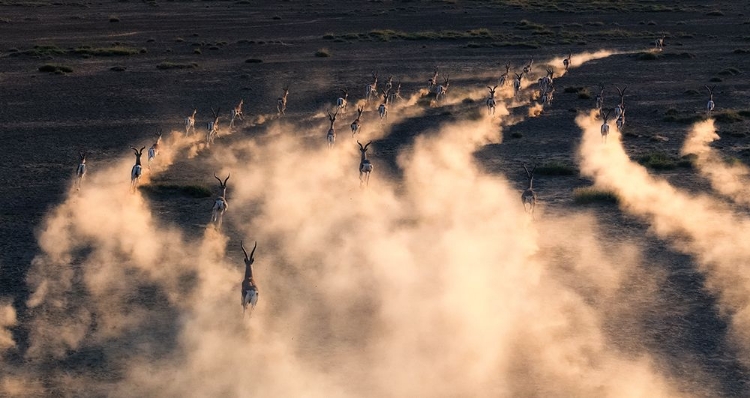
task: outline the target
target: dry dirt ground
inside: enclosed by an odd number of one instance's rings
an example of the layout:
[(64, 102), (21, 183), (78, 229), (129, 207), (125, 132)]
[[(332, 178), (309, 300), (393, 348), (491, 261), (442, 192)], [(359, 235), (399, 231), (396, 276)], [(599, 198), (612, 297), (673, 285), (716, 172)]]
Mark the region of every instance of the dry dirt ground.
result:
[[(87, 150), (90, 171), (129, 155), (131, 145), (148, 145), (156, 129), (179, 130), (193, 107), (198, 109), (196, 128), (202, 133), (211, 107), (220, 107), (224, 115), (242, 97), (248, 119), (233, 136), (217, 138), (217, 147), (266, 132), (283, 86), (290, 85), (287, 119), (300, 124), (338, 96), (340, 87), (349, 87), (353, 101), (361, 97), (372, 70), (402, 80), (405, 97), (424, 87), (434, 68), (452, 76), (451, 89), (483, 87), (496, 81), (508, 61), (516, 69), (532, 58), (540, 62), (564, 55), (604, 49), (621, 53), (583, 64), (557, 80), (556, 100), (540, 115), (504, 129), (503, 143), (484, 146), (474, 156), (485, 171), (507, 175), (521, 191), (526, 183), (520, 164), (557, 162), (575, 168), (580, 129), (574, 123), (576, 112), (592, 108), (597, 84), (607, 84), (607, 107), (616, 103), (614, 85), (627, 86), (628, 135), (623, 142), (632, 159), (655, 153), (677, 158), (689, 123), (679, 123), (701, 112), (707, 100), (704, 84), (714, 85), (717, 110), (749, 110), (750, 18), (741, 2), (661, 2), (627, 0), (611, 4), (583, 1), (343, 1), (333, 2), (277, 1), (121, 1), (117, 2), (1, 0), (0, 5), (0, 123), (3, 141), (0, 188), (0, 297), (11, 300), (19, 321), (11, 330), (18, 347), (6, 354), (6, 363), (22, 368), (32, 315), (24, 308), (30, 293), (25, 277), (39, 248), (36, 236), (47, 212), (64, 199), (70, 185), (79, 150)], [(572, 189), (591, 182), (577, 174), (564, 176), (536, 176), (535, 185), (545, 215), (591, 210), (606, 228), (603, 240), (638, 242), (654, 266), (662, 267), (666, 278), (639, 318), (623, 322), (640, 331), (637, 343), (612, 329), (611, 338), (617, 348), (637, 344), (656, 354), (672, 374), (683, 374), (697, 367), (718, 386), (708, 396), (750, 396), (750, 373), (726, 339), (727, 315), (720, 313), (691, 257), (673, 250), (669, 242), (649, 234), (649, 224), (611, 205), (597, 203), (584, 207), (574, 204)], [(484, 110), (481, 100), (468, 99), (451, 106), (426, 109), (425, 114), (393, 125), (390, 133), (373, 144), (380, 172), (398, 180), (397, 152), (412, 145), (414, 137), (472, 107)], [(161, 219), (184, 227), (185, 234), (199, 236), (207, 220), (207, 200), (158, 189), (144, 192)], [(179, 159), (151, 183), (215, 188), (211, 172), (222, 167), (203, 152), (194, 159)], [(715, 145), (725, 156), (745, 162), (750, 154), (748, 116), (736, 119), (717, 123), (722, 139)], [(683, 189), (699, 192), (710, 188), (689, 166), (650, 171)], [(95, 353), (71, 351), (65, 358), (50, 362), (49, 367), (68, 367), (83, 372), (100, 365)], [(38, 71), (45, 63), (71, 67), (69, 74)], [(662, 33), (666, 38), (663, 53), (644, 55)], [(564, 89), (584, 86), (593, 94), (587, 99)], [(164, 62), (189, 66), (183, 69), (157, 69)], [(317, 143), (308, 139), (300, 145), (323, 145), (324, 127)], [(525, 105), (510, 111), (526, 117)], [(114, 47), (124, 49), (122, 55), (106, 53)], [(346, 138), (348, 121), (339, 127)], [(239, 232), (229, 227), (228, 234), (236, 238)], [(330, 57), (315, 56), (324, 48)], [(46, 392), (55, 395), (53, 383)]]

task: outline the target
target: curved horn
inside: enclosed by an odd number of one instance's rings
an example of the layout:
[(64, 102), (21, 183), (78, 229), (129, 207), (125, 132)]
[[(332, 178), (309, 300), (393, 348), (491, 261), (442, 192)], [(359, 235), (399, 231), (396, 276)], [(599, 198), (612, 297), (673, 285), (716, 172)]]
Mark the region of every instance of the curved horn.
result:
[(218, 178), (214, 172), (214, 176), (220, 183), (221, 185), (222, 183), (222, 181), (219, 177)]
[(244, 254), (246, 260), (250, 259), (249, 258), (246, 251), (244, 247), (243, 241), (241, 241), (241, 248)]
[(251, 252), (250, 256), (250, 260), (253, 260), (254, 258), (254, 253), (257, 247), (257, 242), (256, 240), (252, 251)]
[(364, 150), (364, 148), (361, 143), (357, 140), (357, 144), (359, 145), (360, 149), (360, 150)]
[(371, 140), (370, 142), (368, 142), (364, 147), (365, 152), (369, 146), (372, 142)]
[(231, 173), (229, 173), (227, 178), (224, 180), (223, 185), (224, 186), (226, 186), (226, 184), (231, 175)]

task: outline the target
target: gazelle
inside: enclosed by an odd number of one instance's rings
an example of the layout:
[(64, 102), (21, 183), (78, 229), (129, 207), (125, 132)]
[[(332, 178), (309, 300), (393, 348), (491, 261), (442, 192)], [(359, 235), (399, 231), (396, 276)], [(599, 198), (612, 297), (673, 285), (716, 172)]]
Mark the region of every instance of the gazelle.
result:
[(543, 104), (550, 104), (553, 99), (553, 95), (554, 97), (555, 90), (554, 86), (550, 85), (543, 94), (541, 99)]
[(367, 159), (367, 155), (366, 153), (371, 142), (372, 141), (368, 142), (363, 148), (362, 144), (357, 141), (361, 155), (361, 159), (359, 167), (359, 172), (360, 186), (364, 183), (369, 187), (369, 180), (370, 174), (373, 170), (373, 166), (371, 162)]
[(600, 83), (599, 86), (600, 90), (596, 97), (596, 108), (597, 110), (601, 110), (603, 106), (603, 94), (605, 89), (604, 85)]
[(277, 101), (277, 116), (281, 116), (285, 115), (285, 113), (287, 102), (287, 98), (289, 91), (289, 86), (287, 86), (283, 88), (284, 91), (283, 96), (278, 98)]
[(381, 123), (386, 120), (387, 120), (387, 113), (388, 111), (387, 106), (385, 101), (383, 102), (382, 102), (378, 108), (379, 115), (380, 117)]
[(397, 82), (395, 91), (391, 91), (390, 89), (386, 90), (389, 92), (389, 96), (388, 101), (390, 103), (395, 104), (397, 100), (399, 100), (403, 99), (401, 96), (400, 92), (401, 88), (401, 81)]
[(135, 164), (131, 170), (131, 191), (135, 192), (139, 182), (140, 177), (142, 173), (141, 161), (141, 157), (142, 153), (145, 148), (145, 146), (139, 150), (131, 146), (135, 153)]
[(252, 311), (256, 305), (259, 297), (258, 289), (253, 276), (254, 253), (257, 247), (257, 241), (255, 244), (249, 256), (248, 255), (245, 249), (242, 240), (241, 242), (241, 246), (244, 256), (245, 271), (244, 278), (241, 284), (241, 304), (243, 308), (243, 317), (247, 306), (249, 303)]
[(366, 92), (365, 97), (366, 103), (370, 101), (371, 97), (377, 97), (377, 87), (378, 75), (377, 71), (372, 73), (373, 82), (366, 86)]
[(334, 145), (336, 136), (335, 129), (334, 125), (337, 117), (338, 109), (335, 112), (332, 116), (330, 112), (328, 112), (328, 116), (330, 123), (330, 127), (327, 133), (327, 138), (328, 148), (330, 149)]
[(197, 108), (196, 110), (195, 108), (191, 116), (186, 117), (184, 121), (186, 130), (186, 136), (190, 135), (191, 128), (194, 133), (195, 131), (195, 116), (197, 112)]
[(336, 102), (336, 105), (337, 109), (342, 111), (342, 113), (346, 113), (347, 108), (348, 90), (345, 88), (341, 90), (343, 94), (343, 97), (339, 97)]
[(156, 135), (156, 140), (152, 146), (148, 149), (148, 157), (147, 164), (150, 171), (151, 168), (151, 163), (152, 161), (159, 152), (159, 146), (162, 136), (162, 131), (163, 130), (159, 129)]
[(444, 79), (444, 83), (438, 86), (436, 92), (436, 97), (435, 99), (437, 103), (439, 101), (441, 97), (445, 97), (446, 94), (449, 86), (449, 76), (448, 76)]
[(658, 51), (663, 51), (663, 50), (665, 35), (662, 35), (662, 37), (656, 39), (654, 43), (655, 45), (655, 50)]
[(523, 73), (525, 74), (529, 74), (530, 71), (533, 63), (533, 58), (532, 58), (527, 65), (523, 67)]
[(231, 116), (232, 114), (229, 127), (230, 129), (234, 128), (235, 119), (239, 117), (239, 120), (244, 120), (244, 115), (242, 110), (243, 102), (244, 104), (244, 99), (242, 99), (236, 107), (232, 109)]
[(524, 163), (523, 166), (527, 176), (528, 182), (528, 186), (526, 190), (524, 190), (521, 196), (523, 206), (525, 211), (531, 213), (533, 220), (537, 196), (533, 189), (533, 174), (536, 168), (535, 164), (530, 172)]
[(505, 86), (507, 79), (509, 75), (510, 67), (511, 67), (510, 63), (506, 63), (505, 66), (506, 71), (500, 75), (500, 80), (499, 78), (498, 84), (501, 88)]
[(627, 88), (627, 86), (626, 86), (622, 89), (621, 90), (618, 86), (614, 86), (617, 90), (620, 97), (620, 103), (616, 106), (615, 111), (615, 116), (614, 114), (615, 120), (619, 118), (624, 109), (624, 95)]
[(352, 133), (352, 137), (353, 137), (359, 132), (360, 126), (360, 119), (364, 109), (363, 107), (358, 107), (357, 111), (358, 113), (357, 117), (351, 125), (350, 125)]
[(616, 125), (618, 132), (621, 132), (623, 129), (625, 121), (625, 108), (626, 107), (622, 106), (620, 115), (619, 116), (616, 120)]
[(603, 123), (601, 127), (601, 132), (602, 138), (604, 143), (606, 143), (607, 137), (609, 133), (609, 128), (608, 121), (611, 111), (612, 110), (608, 111), (601, 110), (600, 112), (603, 120)]
[(427, 87), (429, 92), (432, 92), (435, 87), (437, 86), (438, 78), (438, 68), (436, 67), (433, 74), (433, 77), (428, 80), (428, 87)]
[(220, 108), (218, 108), (218, 111), (214, 111), (212, 107), (211, 110), (214, 116), (214, 120), (207, 123), (207, 130), (206, 143), (210, 146), (213, 142), (215, 138), (218, 134), (218, 130), (219, 116)]
[(547, 74), (547, 75), (540, 79), (539, 80), (540, 92), (543, 94), (549, 90), (553, 83), (553, 78), (554, 72), (551, 68), (546, 68)]
[(523, 73), (519, 74), (517, 73), (513, 73), (515, 74), (515, 78), (513, 82), (514, 92), (514, 96), (517, 96), (520, 90), (521, 86), (521, 82), (523, 75)]
[(386, 81), (385, 88), (386, 91), (390, 91), (393, 87), (393, 77), (391, 76), (390, 75)]
[(713, 92), (716, 86), (708, 87), (706, 84), (705, 88), (708, 90), (709, 94), (709, 99), (706, 105), (706, 109), (707, 115), (709, 118), (711, 116), (711, 112), (715, 109), (715, 104), (713, 100)]
[(568, 57), (563, 60), (563, 62), (564, 70), (567, 72), (571, 64), (572, 52), (569, 52)]
[(218, 180), (220, 185), (221, 195), (217, 197), (214, 203), (212, 210), (211, 222), (215, 225), (216, 228), (220, 228), (222, 223), (223, 216), (228, 208), (228, 203), (226, 197), (227, 186), (227, 182), (231, 175), (232, 174), (228, 174), (227, 178), (223, 181), (219, 178), (218, 178), (214, 172), (214, 177)]
[(79, 156), (80, 160), (78, 165), (76, 169), (76, 177), (75, 184), (76, 190), (80, 190), (82, 180), (86, 173), (86, 152), (79, 152)]
[(498, 86), (493, 86), (495, 87), (486, 86), (489, 90), (489, 97), (486, 102), (486, 105), (488, 109), (488, 114), (494, 115), (495, 111), (496, 103), (494, 98), (496, 90)]

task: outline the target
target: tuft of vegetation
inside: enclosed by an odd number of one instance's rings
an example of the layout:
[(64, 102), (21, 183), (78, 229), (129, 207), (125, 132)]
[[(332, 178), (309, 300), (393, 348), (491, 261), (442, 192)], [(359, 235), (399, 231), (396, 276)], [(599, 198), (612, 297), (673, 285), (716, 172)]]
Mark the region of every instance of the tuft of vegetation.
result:
[(523, 134), (519, 132), (512, 132), (510, 136), (515, 139), (519, 139), (523, 137)]
[(201, 49), (197, 48), (195, 49), (194, 49), (193, 53), (195, 54), (199, 54), (198, 55), (202, 54), (202, 53)]
[(684, 92), (687, 95), (692, 95), (690, 96), (699, 95), (701, 94), (701, 92), (695, 89), (689, 89)]
[(65, 65), (57, 64), (46, 64), (39, 67), (38, 70), (41, 72), (46, 72), (60, 74), (69, 73), (73, 73), (73, 68)]
[(150, 38), (145, 42), (151, 43), (156, 41), (155, 38)]
[(329, 57), (331, 56), (331, 52), (326, 48), (322, 48), (315, 52), (315, 57)]
[(156, 65), (156, 68), (161, 70), (178, 69), (190, 69), (197, 68), (199, 64), (195, 63), (178, 63), (168, 62), (164, 61), (166, 62), (161, 62), (160, 64)]
[(122, 46), (118, 46), (98, 48), (93, 48), (89, 46), (82, 46), (73, 50), (73, 52), (80, 55), (101, 56), (125, 56), (134, 55), (140, 53), (140, 50), (135, 48)]
[(110, 16), (109, 18), (109, 22), (111, 23), (120, 22), (120, 19), (116, 16)]
[(721, 82), (724, 80), (718, 77), (711, 77), (713, 78), (709, 79), (709, 82)]
[(250, 58), (245, 60), (245, 63), (261, 63), (264, 62), (260, 59), (254, 58)]
[(578, 94), (578, 98), (581, 99), (588, 99), (592, 98), (592, 94), (591, 93), (587, 87), (577, 86), (569, 86), (564, 88), (563, 92), (566, 93), (571, 93)]
[(722, 11), (718, 10), (715, 10), (708, 12), (704, 15), (711, 16), (723, 16), (725, 15)]
[(574, 188), (573, 193), (574, 203), (580, 205), (598, 203), (619, 204), (620, 200), (616, 193), (604, 189), (593, 187), (582, 187), (580, 188)]
[(114, 66), (110, 68), (111, 71), (122, 72), (126, 70), (126, 68), (122, 66)]
[(656, 53), (648, 52), (641, 52), (636, 55), (636, 59), (639, 60), (656, 60), (660, 57)]
[(738, 48), (733, 51), (734, 54), (746, 54), (750, 53), (750, 49), (740, 48)]
[(731, 110), (723, 110), (725, 111), (715, 113), (713, 117), (717, 122), (724, 123), (734, 123), (743, 121), (744, 119), (737, 111)]
[(648, 168), (661, 170), (672, 169), (676, 167), (676, 161), (671, 157), (665, 153), (661, 152), (653, 152), (648, 154), (640, 156), (637, 161), (642, 165)]
[(579, 171), (574, 167), (564, 163), (556, 161), (552, 161), (537, 167), (535, 173), (539, 175), (554, 176), (564, 176), (577, 175)]
[(199, 185), (188, 185), (166, 184), (155, 184), (151, 185), (143, 185), (139, 187), (140, 190), (148, 194), (155, 195), (174, 195), (187, 196), (193, 198), (204, 198), (211, 197), (212, 193), (209, 188)]
[(702, 119), (701, 115), (697, 114), (688, 115), (684, 116), (680, 116), (676, 113), (667, 113), (667, 114), (662, 121), (683, 124), (692, 124), (697, 122)]
[(332, 40), (336, 39), (336, 36), (332, 33), (327, 33), (322, 36), (322, 38), (325, 40)]
[(737, 75), (742, 73), (739, 69), (732, 67), (730, 67), (718, 72), (718, 75), (725, 76), (732, 76)]

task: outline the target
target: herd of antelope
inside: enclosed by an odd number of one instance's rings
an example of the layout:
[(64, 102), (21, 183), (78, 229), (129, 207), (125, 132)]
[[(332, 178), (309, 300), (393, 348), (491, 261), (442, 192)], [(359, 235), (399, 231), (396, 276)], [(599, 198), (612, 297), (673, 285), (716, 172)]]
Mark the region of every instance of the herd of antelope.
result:
[[(357, 106), (357, 118), (350, 124), (352, 139), (361, 134), (362, 116), (367, 105), (381, 97), (377, 110), (381, 123), (386, 123), (389, 106), (403, 99), (401, 95), (401, 82), (397, 81), (394, 89), (393, 76), (389, 76), (378, 95), (378, 72), (372, 72), (370, 82), (366, 84), (363, 99), (364, 106)], [(625, 94), (628, 87), (613, 86), (618, 93), (619, 101), (614, 108), (608, 109), (604, 106), (605, 85), (599, 84), (594, 106), (602, 120), (601, 131), (602, 140), (605, 144), (610, 130), (609, 121), (612, 116), (618, 131), (623, 131), (625, 124)], [(254, 253), (257, 247), (257, 241), (249, 256), (242, 242), (241, 247), (244, 254), (245, 272), (241, 290), (243, 313), (249, 304), (253, 309), (258, 299), (258, 289), (253, 276)], [(550, 105), (555, 91), (553, 66), (546, 66), (546, 74), (538, 79), (531, 96), (532, 100), (538, 100), (541, 105)], [(334, 107), (327, 114), (330, 125), (326, 135), (328, 149), (333, 147), (336, 139), (335, 122), (340, 115), (346, 114), (348, 108), (349, 90), (343, 87), (340, 97), (336, 98)], [(221, 227), (224, 213), (228, 210), (227, 184), (231, 174), (223, 180), (214, 174), (219, 183), (220, 195), (216, 197), (212, 208), (211, 223), (217, 229)], [(427, 81), (426, 96), (433, 96), (435, 104), (445, 100), (450, 84), (449, 75), (439, 81), (439, 72), (437, 67)], [(511, 64), (506, 62), (504, 72), (500, 74), (497, 84), (487, 87), (489, 94), (485, 102), (489, 116), (494, 117), (496, 105), (496, 92), (507, 85), (511, 76)], [(538, 194), (532, 189), (536, 164), (530, 169), (523, 164), (528, 184), (521, 197), (524, 209), (533, 218)], [(359, 174), (360, 186), (367, 186), (374, 167), (367, 155), (372, 140), (363, 145), (356, 139), (360, 153)], [(205, 147), (210, 147), (219, 133), (220, 107), (215, 111), (211, 108), (213, 118), (206, 123)], [(131, 147), (135, 155), (135, 163), (132, 168), (130, 190), (136, 192), (142, 173), (141, 156), (146, 147)], [(533, 58), (521, 67), (520, 73), (513, 72), (512, 89), (514, 99), (518, 98), (525, 76), (529, 76), (532, 71)], [(75, 190), (80, 190), (82, 181), (87, 171), (87, 153), (81, 150), (74, 184)], [(231, 110), (229, 129), (234, 129), (237, 121), (244, 121), (243, 105), (244, 100), (240, 100), (237, 106)], [(155, 141), (148, 150), (148, 169), (158, 155), (162, 134), (160, 129), (155, 135)], [(283, 88), (283, 95), (276, 100), (277, 117), (286, 115), (289, 86)], [(195, 133), (196, 108), (191, 115), (184, 119), (185, 137)], [(713, 98), (715, 86), (705, 86), (709, 96), (705, 111), (709, 118), (715, 107)], [(572, 65), (572, 53), (568, 53), (561, 65), (566, 73)], [(655, 51), (662, 51), (664, 36), (655, 41)]]

